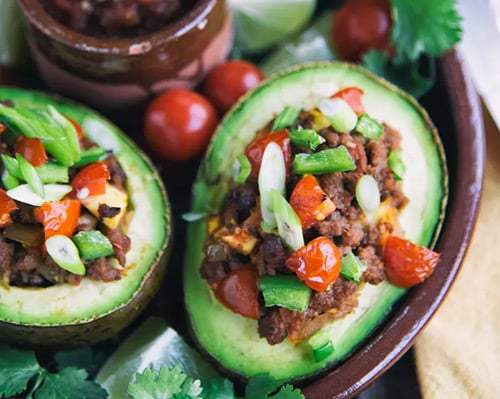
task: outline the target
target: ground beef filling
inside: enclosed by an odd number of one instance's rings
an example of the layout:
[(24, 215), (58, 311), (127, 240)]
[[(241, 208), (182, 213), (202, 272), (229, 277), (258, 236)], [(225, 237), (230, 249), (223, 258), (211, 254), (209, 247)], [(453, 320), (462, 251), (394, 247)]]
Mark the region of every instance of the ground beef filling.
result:
[(195, 0), (184, 1), (176, 0), (40, 0), (47, 12), (53, 17), (76, 32), (97, 37), (134, 37), (149, 34), (164, 28), (171, 22), (186, 13), (194, 5)]
[[(265, 337), (270, 344), (278, 344), (288, 337), (293, 343), (310, 337), (327, 322), (343, 316), (353, 310), (357, 305), (358, 287), (363, 284), (378, 284), (386, 279), (382, 257), (381, 237), (398, 229), (391, 221), (378, 221), (375, 226), (363, 222), (364, 218), (355, 198), (355, 184), (363, 174), (371, 174), (378, 183), (382, 201), (392, 208), (402, 209), (408, 201), (401, 189), (401, 184), (395, 181), (392, 171), (387, 165), (387, 156), (391, 150), (399, 149), (400, 137), (398, 132), (384, 124), (384, 133), (379, 139), (369, 140), (357, 133), (343, 134), (333, 131), (331, 127), (319, 132), (326, 140), (321, 149), (332, 148), (342, 144), (346, 146), (356, 164), (355, 171), (334, 173), (316, 176), (320, 185), (336, 206), (336, 210), (323, 221), (317, 223), (303, 233), (306, 243), (317, 236), (326, 236), (338, 246), (342, 255), (351, 251), (367, 264), (359, 285), (341, 276), (323, 292), (312, 291), (308, 309), (304, 312), (294, 311), (278, 307), (265, 307), (262, 298), (259, 298), (258, 332), (261, 337)], [(243, 228), (258, 239), (250, 254), (243, 255), (215, 237), (211, 237), (207, 240), (205, 256), (200, 271), (203, 278), (214, 288), (231, 271), (243, 265), (252, 264), (256, 269), (259, 276), (281, 274), (294, 274), (285, 263), (292, 253), (284, 247), (279, 236), (263, 233), (260, 227), (260, 215), (257, 182), (250, 179), (244, 184), (235, 186), (229, 191), (220, 216), (222, 225), (228, 229)], [(295, 126), (309, 128), (310, 113), (303, 111)], [(288, 180), (287, 193), (291, 192), (300, 176), (293, 176), (293, 170)], [(258, 135), (266, 133), (261, 130)], [(295, 153), (300, 150), (293, 148)]]

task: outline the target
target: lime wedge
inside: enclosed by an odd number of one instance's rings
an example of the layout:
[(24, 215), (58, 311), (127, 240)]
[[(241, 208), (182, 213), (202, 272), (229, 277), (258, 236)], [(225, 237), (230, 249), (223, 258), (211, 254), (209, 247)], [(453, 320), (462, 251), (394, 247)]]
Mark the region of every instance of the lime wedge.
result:
[(233, 14), (235, 33), (235, 44), (238, 49), (245, 53), (253, 53), (261, 51), (277, 43), (302, 29), (309, 21), (315, 9), (316, 4), (316, 0), (228, 0), (228, 5)]

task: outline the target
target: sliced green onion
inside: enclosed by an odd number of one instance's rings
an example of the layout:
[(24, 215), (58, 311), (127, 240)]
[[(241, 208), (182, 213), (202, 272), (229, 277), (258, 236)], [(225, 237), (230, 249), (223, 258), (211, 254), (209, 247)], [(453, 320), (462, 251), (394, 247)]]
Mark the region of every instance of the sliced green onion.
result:
[(321, 99), (318, 104), (318, 108), (328, 119), (335, 130), (340, 133), (349, 132), (355, 128), (358, 118), (356, 114), (346, 101), (340, 98), (333, 98), (331, 99)]
[(311, 292), (310, 288), (302, 281), (298, 279), (295, 275), (279, 275), (271, 276), (267, 275), (265, 276), (261, 276), (259, 282), (259, 288), (262, 292), (264, 299), (265, 307), (278, 306), (288, 309), (302, 312), (308, 309)]
[(340, 172), (354, 170), (356, 169), (356, 165), (347, 148), (343, 145), (332, 149), (325, 150), (311, 154), (300, 153), (296, 155), (293, 161), (293, 165), (294, 169), (297, 174), (323, 174), (335, 172)]
[(182, 214), (182, 219), (187, 222), (194, 222), (205, 218), (207, 214), (203, 213), (187, 212)]
[(356, 131), (365, 137), (369, 139), (376, 139), (380, 137), (383, 133), (383, 126), (377, 121), (369, 116), (364, 112), (359, 118), (355, 128)]
[(273, 124), (271, 130), (274, 131), (286, 128), (292, 125), (296, 121), (300, 114), (302, 110), (300, 107), (290, 106), (286, 106), (275, 119)]
[(79, 140), (76, 130), (75, 126), (63, 115), (54, 107), (52, 105), (48, 105), (48, 110), (50, 115), (53, 119), (59, 126), (63, 133), (66, 138), (66, 150), (68, 151), (71, 158), (71, 165), (65, 165), (67, 166), (71, 166), (81, 158), (81, 152)]
[(51, 183), (65, 183), (69, 182), (69, 171), (68, 167), (55, 163), (49, 162), (35, 168), (41, 180), (44, 184)]
[(10, 173), (10, 175), (11, 175), (19, 179), (22, 179), (23, 177), (19, 169), (19, 164), (16, 158), (14, 158), (5, 154), (1, 154), (0, 157), (2, 160), (4, 167), (4, 169)]
[(271, 190), (275, 189), (284, 196), (285, 190), (286, 170), (284, 157), (280, 146), (274, 142), (270, 142), (266, 147), (263, 154), (258, 179), (258, 185), (260, 196), (260, 203), (262, 218), (262, 227), (264, 231), (271, 232), (276, 226), (276, 219), (272, 210), (272, 203)]
[(355, 191), (356, 198), (358, 203), (362, 210), (368, 213), (374, 211), (379, 208), (380, 202), (380, 192), (378, 184), (374, 178), (370, 175), (365, 175), (360, 178), (356, 184)]
[(286, 245), (291, 249), (295, 251), (304, 245), (303, 233), (300, 218), (292, 207), (284, 197), (277, 190), (273, 189), (271, 191), (272, 210), (274, 214), (276, 221), (279, 235)]
[(62, 235), (54, 235), (46, 240), (45, 245), (48, 253), (58, 266), (74, 274), (81, 275), (85, 275), (86, 270), (79, 255), (77, 247), (70, 238)]
[(315, 131), (311, 129), (297, 129), (295, 130), (290, 130), (289, 133), (290, 139), (293, 144), (298, 147), (303, 148), (309, 149), (314, 151), (321, 144), (325, 142), (325, 138), (320, 135)]
[(341, 275), (345, 278), (349, 280), (353, 281), (359, 284), (361, 276), (366, 269), (366, 263), (361, 260), (355, 255), (351, 252), (349, 252), (343, 256), (342, 260), (341, 271)]
[(109, 153), (102, 148), (98, 146), (94, 146), (87, 149), (82, 150), (80, 159), (75, 162), (73, 166), (78, 167), (86, 166), (87, 165), (101, 161), (105, 159), (109, 156)]
[(9, 190), (14, 188), (20, 185), (19, 179), (9, 173), (7, 169), (4, 169), (1, 176), (1, 180), (3, 185), (6, 190)]
[(34, 166), (21, 155), (22, 154), (16, 153), (16, 160), (18, 161), (19, 169), (23, 177), (23, 178), (34, 192), (41, 197), (45, 197), (44, 187), (42, 182)]
[(14, 200), (34, 206), (41, 206), (44, 202), (60, 200), (67, 194), (72, 191), (72, 185), (54, 184), (50, 184), (44, 185), (45, 196), (43, 198), (34, 192), (28, 184), (22, 184), (7, 191), (7, 195)]
[(251, 172), (251, 164), (247, 157), (243, 154), (240, 154), (236, 159), (233, 164), (233, 173), (234, 179), (237, 184), (242, 184), (246, 181), (249, 176)]
[(334, 347), (327, 330), (323, 331), (320, 331), (315, 334), (309, 338), (308, 342), (313, 352), (313, 355), (316, 362), (319, 362), (325, 359), (329, 356), (334, 352)]
[(402, 180), (405, 172), (406, 171), (406, 167), (401, 158), (400, 155), (399, 151), (395, 150), (391, 150), (388, 156), (388, 166), (393, 172), (395, 181), (396, 180)]

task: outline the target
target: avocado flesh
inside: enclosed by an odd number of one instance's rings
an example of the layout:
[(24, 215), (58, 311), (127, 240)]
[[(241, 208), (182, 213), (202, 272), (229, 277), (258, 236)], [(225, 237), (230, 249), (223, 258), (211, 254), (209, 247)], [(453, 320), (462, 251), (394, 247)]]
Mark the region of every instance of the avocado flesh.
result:
[[(222, 122), (213, 139), (194, 185), (192, 212), (212, 214), (217, 213), (229, 186), (232, 162), (254, 138), (256, 131), (264, 126), (286, 106), (298, 105), (307, 109), (314, 106), (317, 99), (327, 97), (344, 87), (357, 86), (364, 91), (363, 101), (367, 113), (372, 117), (388, 124), (402, 134), (401, 157), (407, 168), (403, 179), (403, 189), (410, 201), (400, 216), (400, 223), (407, 238), (421, 245), (432, 246), (436, 240), (444, 214), (447, 192), (447, 175), (443, 149), (436, 131), (427, 114), (416, 101), (390, 84), (354, 65), (339, 63), (321, 63), (299, 67), (273, 77), (243, 98)], [(189, 224), (185, 270), (185, 300), (193, 334), (202, 349), (229, 373), (244, 377), (268, 372), (272, 377), (299, 380), (331, 366), (344, 358), (363, 341), (384, 318), (397, 300), (401, 298), (405, 290), (384, 282), (376, 286), (365, 284), (360, 288), (359, 305), (354, 312), (323, 327), (330, 334), (335, 350), (330, 356), (317, 363), (307, 342), (295, 346), (287, 340), (277, 345), (271, 345), (257, 335), (257, 321), (244, 318), (226, 308), (215, 299), (209, 286), (200, 276), (199, 270), (203, 256), (203, 243), (207, 234), (206, 219)]]
[(121, 279), (113, 282), (93, 281), (85, 277), (79, 286), (64, 284), (43, 288), (23, 288), (0, 285), (0, 339), (11, 342), (42, 345), (70, 345), (85, 344), (108, 338), (129, 324), (140, 312), (158, 289), (165, 271), (170, 246), (171, 222), (170, 208), (164, 187), (149, 160), (118, 128), (88, 109), (42, 93), (23, 91), (18, 89), (2, 87), (0, 91), (0, 99), (11, 99), (16, 106), (37, 107), (53, 104), (61, 113), (72, 118), (81, 124), (86, 135), (106, 150), (112, 150), (128, 177), (127, 188), (129, 199), (129, 211), (124, 222), (124, 232), (131, 238), (132, 246), (126, 257), (126, 270)]

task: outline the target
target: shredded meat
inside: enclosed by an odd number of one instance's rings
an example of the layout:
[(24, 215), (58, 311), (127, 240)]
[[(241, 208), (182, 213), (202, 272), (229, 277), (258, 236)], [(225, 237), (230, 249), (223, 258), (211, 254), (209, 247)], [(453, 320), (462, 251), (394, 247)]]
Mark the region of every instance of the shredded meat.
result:
[(131, 246), (131, 242), (130, 238), (126, 235), (115, 229), (108, 231), (107, 236), (111, 242), (113, 246), (114, 251), (114, 255), (117, 259), (121, 266), (125, 266), (126, 260), (126, 253), (130, 250)]

